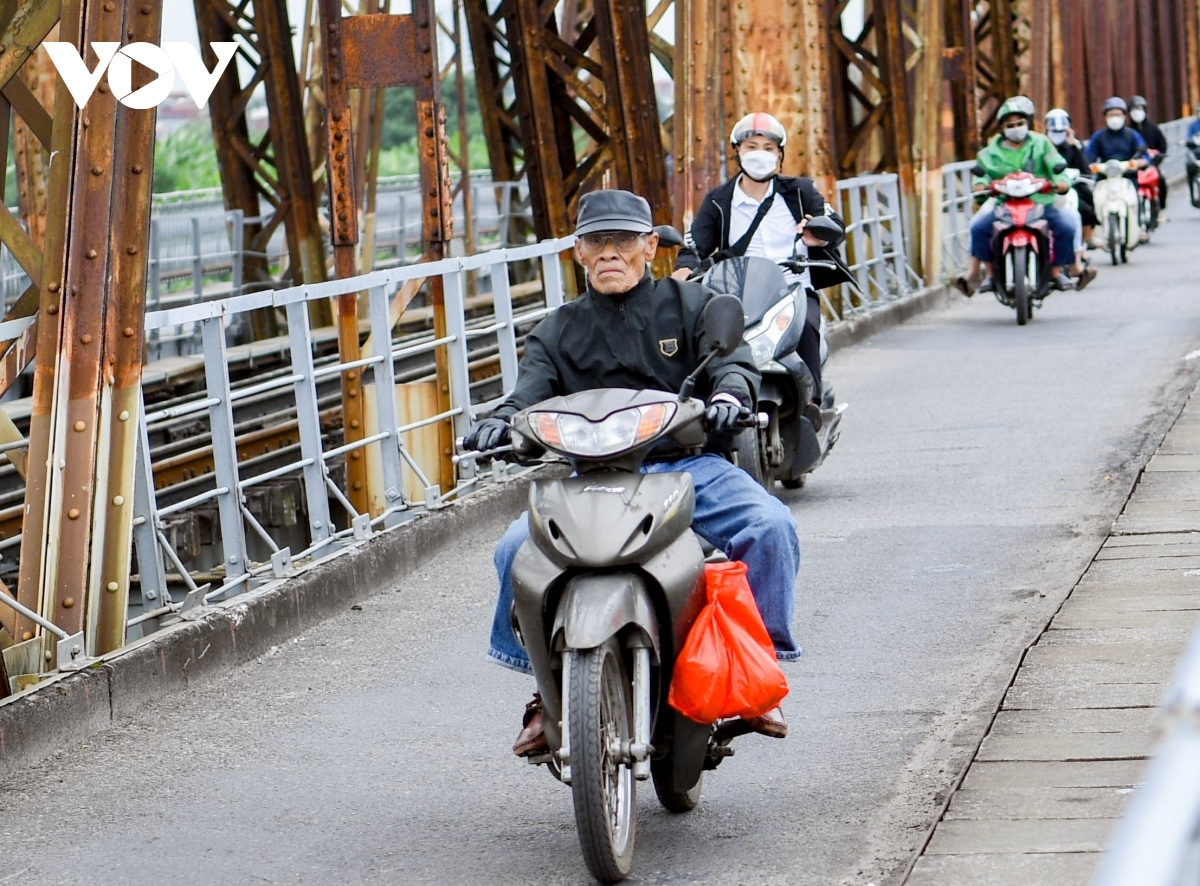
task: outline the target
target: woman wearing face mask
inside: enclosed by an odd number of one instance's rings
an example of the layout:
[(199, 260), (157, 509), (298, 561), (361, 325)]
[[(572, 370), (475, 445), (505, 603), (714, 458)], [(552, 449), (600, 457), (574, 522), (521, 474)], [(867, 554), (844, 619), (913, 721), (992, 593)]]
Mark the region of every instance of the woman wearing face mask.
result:
[[(1148, 118), (1148, 103), (1146, 98), (1140, 95), (1134, 95), (1129, 103), (1130, 109), (1129, 115), (1131, 128), (1138, 132), (1146, 143), (1148, 149), (1162, 155), (1166, 155), (1168, 151), (1167, 141), (1161, 129)], [(1162, 176), (1159, 186), (1159, 203), (1161, 209), (1165, 209), (1167, 204), (1168, 181), (1166, 176)]]
[(819, 403), (822, 389), (820, 358), (820, 305), (816, 291), (853, 279), (836, 251), (837, 242), (831, 245), (805, 230), (808, 220), (818, 216), (828, 216), (844, 229), (844, 224), (809, 178), (780, 175), (788, 132), (773, 115), (752, 112), (737, 122), (729, 135), (741, 173), (708, 193), (702, 202), (691, 225), (687, 245), (680, 250), (673, 277), (686, 279), (699, 269), (736, 255), (763, 256), (777, 263), (797, 255), (837, 262), (839, 270), (813, 269), (801, 275), (789, 275), (790, 282), (804, 284), (807, 294), (807, 316), (798, 351), (814, 377), (815, 403)]
[(1113, 159), (1121, 161), (1138, 160), (1139, 169), (1147, 165), (1146, 156), (1147, 144), (1138, 132), (1127, 124), (1128, 106), (1122, 98), (1113, 96), (1104, 103), (1105, 127), (1093, 134), (1086, 147), (1086, 154), (1090, 162), (1102, 163)]
[[(1068, 167), (1078, 171), (1083, 175), (1090, 175), (1090, 167), (1082, 143), (1075, 138), (1068, 112), (1060, 108), (1055, 108), (1048, 112), (1043, 120), (1047, 137), (1065, 160)], [(1082, 229), (1076, 243), (1078, 253), (1084, 243), (1091, 248), (1094, 229), (1099, 222), (1095, 212), (1090, 180), (1080, 179), (1073, 186), (1078, 199), (1078, 208)], [(1083, 256), (1077, 255), (1077, 264), (1081, 262)]]
[[(1063, 173), (1067, 163), (1046, 136), (1031, 131), (1035, 109), (1032, 101), (1023, 95), (1006, 99), (997, 114), (1001, 130), (977, 156), (977, 166), (983, 174), (975, 178), (975, 186), (982, 188), (996, 180), (1017, 172), (1028, 172), (1037, 178), (1049, 180), (1060, 195), (1069, 189), (1069, 181)], [(1075, 258), (1075, 222), (1054, 207), (1052, 194), (1034, 194), (1031, 199), (1043, 205), (1044, 215), (1051, 232), (1056, 266), (1052, 286), (1057, 290), (1083, 288), (1095, 277), (1095, 270), (1076, 266), (1073, 270), (1080, 278), (1076, 285), (1067, 276), (1068, 266)], [(977, 291), (992, 292), (995, 287), (991, 272), (993, 212), (980, 211), (971, 223), (971, 259), (968, 274), (955, 279), (955, 285), (967, 296), (973, 295), (972, 287), (979, 279), (981, 270), (985, 265), (989, 273)]]

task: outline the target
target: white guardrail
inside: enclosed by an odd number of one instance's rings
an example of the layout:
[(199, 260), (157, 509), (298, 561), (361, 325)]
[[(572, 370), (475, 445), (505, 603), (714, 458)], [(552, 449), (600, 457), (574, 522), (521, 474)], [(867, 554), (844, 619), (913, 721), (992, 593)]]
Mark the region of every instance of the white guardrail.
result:
[(1163, 701), (1160, 719), (1162, 738), (1146, 772), (1145, 779), (1118, 828), (1092, 886), (1192, 886), (1200, 882), (1200, 630), (1193, 637)]

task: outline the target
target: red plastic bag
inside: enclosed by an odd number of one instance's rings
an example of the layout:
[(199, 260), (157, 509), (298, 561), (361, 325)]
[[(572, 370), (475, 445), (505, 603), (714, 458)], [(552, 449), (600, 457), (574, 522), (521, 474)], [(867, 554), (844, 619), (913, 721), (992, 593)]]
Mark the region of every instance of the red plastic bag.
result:
[(698, 723), (711, 723), (724, 718), (757, 717), (775, 708), (788, 693), (787, 681), (776, 659), (774, 649), (746, 579), (747, 566), (739, 562), (706, 564), (707, 602), (696, 619), (676, 660), (668, 700), (673, 708)]

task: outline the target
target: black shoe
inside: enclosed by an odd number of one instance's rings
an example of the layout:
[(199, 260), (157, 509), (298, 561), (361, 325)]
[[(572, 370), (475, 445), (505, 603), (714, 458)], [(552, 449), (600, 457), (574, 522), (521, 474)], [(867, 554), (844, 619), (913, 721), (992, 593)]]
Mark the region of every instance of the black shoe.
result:
[(977, 292), (984, 293), (991, 293), (995, 292), (995, 283), (993, 277), (988, 277), (978, 287)]
[(1075, 283), (1068, 277), (1064, 274), (1060, 273), (1053, 278), (1051, 285), (1052, 289), (1058, 291), (1069, 291), (1075, 289)]
[(970, 283), (965, 276), (959, 275), (954, 278), (952, 283), (964, 296), (969, 298), (973, 296), (974, 292)]

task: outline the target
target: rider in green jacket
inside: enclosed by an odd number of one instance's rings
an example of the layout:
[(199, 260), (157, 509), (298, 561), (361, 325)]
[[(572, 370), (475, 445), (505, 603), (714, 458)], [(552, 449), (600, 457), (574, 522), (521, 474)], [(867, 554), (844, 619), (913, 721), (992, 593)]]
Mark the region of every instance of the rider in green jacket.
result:
[[(1032, 101), (1022, 95), (1006, 100), (998, 112), (1001, 130), (977, 155), (977, 168), (983, 172), (972, 182), (977, 189), (985, 188), (992, 182), (1014, 173), (1025, 171), (1038, 178), (1049, 180), (1059, 194), (1067, 193), (1071, 184), (1064, 173), (1067, 163), (1046, 136), (1030, 131), (1035, 109)], [(1054, 194), (1038, 194), (1032, 196), (1033, 200), (1044, 205), (1045, 217), (1050, 227), (1056, 264), (1053, 287), (1059, 291), (1076, 287), (1067, 275), (1068, 268), (1075, 263), (1074, 241), (1076, 232), (1073, 219), (1054, 208)], [(981, 265), (986, 264), (990, 273), (978, 291), (994, 291), (994, 283), (991, 275), (993, 211), (978, 212), (971, 224), (971, 264), (967, 275), (956, 279), (955, 283), (965, 294), (972, 295), (971, 285), (979, 280)], [(1073, 267), (1075, 274), (1084, 274), (1083, 268)], [(1085, 275), (1080, 282), (1084, 285), (1091, 280)]]

